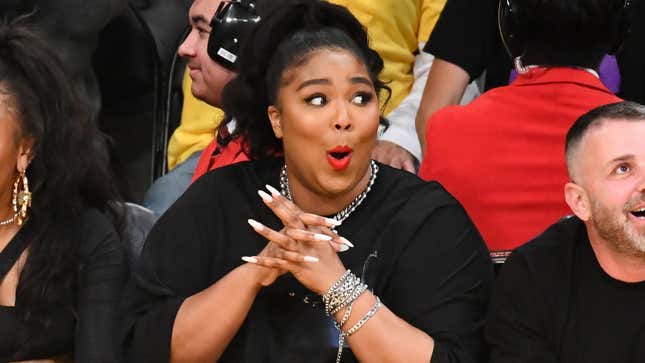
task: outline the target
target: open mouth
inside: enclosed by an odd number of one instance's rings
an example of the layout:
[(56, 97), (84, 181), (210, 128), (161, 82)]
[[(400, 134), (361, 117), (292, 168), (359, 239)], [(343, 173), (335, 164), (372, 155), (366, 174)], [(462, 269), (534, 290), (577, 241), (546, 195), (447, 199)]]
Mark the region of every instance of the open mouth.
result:
[(341, 160), (346, 157), (351, 153), (349, 152), (329, 152), (330, 156), (338, 160)]
[(636, 218), (645, 220), (645, 208), (640, 208), (642, 209), (636, 209), (638, 210), (631, 211), (631, 214), (636, 217)]
[(352, 148), (345, 146), (338, 146), (333, 149), (327, 151), (327, 159), (330, 165), (336, 170), (342, 170), (346, 168), (349, 164), (351, 160), (352, 152)]

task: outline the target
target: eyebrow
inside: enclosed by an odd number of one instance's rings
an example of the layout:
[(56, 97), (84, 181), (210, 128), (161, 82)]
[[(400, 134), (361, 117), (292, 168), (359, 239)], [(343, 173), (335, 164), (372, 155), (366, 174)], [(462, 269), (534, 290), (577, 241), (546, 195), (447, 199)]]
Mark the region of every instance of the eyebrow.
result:
[(627, 155), (622, 155), (611, 160), (607, 163), (607, 165), (611, 165), (616, 163), (618, 162), (622, 162), (634, 159), (635, 157), (635, 155), (631, 154), (625, 154)]
[(297, 91), (301, 90), (301, 89), (311, 85), (322, 85), (320, 84), (326, 85), (331, 84), (330, 80), (328, 79), (322, 78), (318, 78), (316, 79), (310, 79), (303, 82), (298, 86)]
[(202, 15), (196, 15), (191, 17), (191, 23), (195, 24), (202, 23), (206, 24), (210, 24), (210, 22)]
[(358, 76), (356, 77), (352, 77), (350, 80), (350, 82), (356, 84), (356, 83), (360, 83), (365, 84), (371, 87), (373, 87), (372, 81), (362, 76)]
[[(317, 78), (313, 79), (307, 80), (303, 82), (298, 86), (297, 91), (308, 86), (315, 85), (327, 85), (331, 84), (331, 80), (324, 78)], [(363, 84), (367, 85), (371, 87), (373, 86), (371, 81), (364, 77), (358, 76), (350, 78), (350, 82), (353, 84)]]

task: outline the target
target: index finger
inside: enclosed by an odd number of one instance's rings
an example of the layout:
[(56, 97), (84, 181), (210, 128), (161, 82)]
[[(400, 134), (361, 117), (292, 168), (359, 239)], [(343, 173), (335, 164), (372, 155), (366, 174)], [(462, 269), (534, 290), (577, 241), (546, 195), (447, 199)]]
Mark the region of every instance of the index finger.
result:
[(305, 228), (305, 226), (298, 216), (303, 213), (301, 209), (296, 206), (273, 187), (266, 185), (267, 189), (272, 193), (269, 195), (261, 189), (258, 192), (264, 202), (282, 222), (285, 227), (288, 227), (300, 229)]
[(335, 219), (323, 217), (312, 213), (306, 213), (299, 207), (294, 203), (283, 195), (275, 188), (267, 184), (266, 187), (271, 194), (274, 200), (276, 200), (280, 203), (284, 203), (285, 208), (289, 211), (293, 213), (298, 216), (303, 223), (308, 226), (318, 226), (332, 228), (342, 224)]
[(302, 212), (299, 216), (301, 221), (308, 226), (314, 226), (332, 228), (341, 225), (341, 223), (335, 219), (323, 217), (315, 214)]

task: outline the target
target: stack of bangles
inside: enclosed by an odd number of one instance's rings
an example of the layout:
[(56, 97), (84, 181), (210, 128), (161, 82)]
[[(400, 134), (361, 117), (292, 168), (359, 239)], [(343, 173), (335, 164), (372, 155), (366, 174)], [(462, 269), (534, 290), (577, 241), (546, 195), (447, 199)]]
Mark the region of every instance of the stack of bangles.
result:
[[(345, 338), (353, 334), (357, 331), (373, 316), (374, 316), (381, 306), (380, 298), (376, 297), (376, 303), (362, 318), (349, 329), (344, 332), (343, 327), (348, 321), (352, 311), (352, 303), (367, 290), (367, 285), (361, 282), (361, 280), (348, 269), (337, 281), (335, 281), (326, 293), (322, 297), (325, 307), (326, 314), (334, 319), (334, 325), (339, 331), (338, 353), (337, 354), (336, 363), (340, 363)], [(346, 310), (340, 322), (335, 322), (334, 315), (346, 307)]]

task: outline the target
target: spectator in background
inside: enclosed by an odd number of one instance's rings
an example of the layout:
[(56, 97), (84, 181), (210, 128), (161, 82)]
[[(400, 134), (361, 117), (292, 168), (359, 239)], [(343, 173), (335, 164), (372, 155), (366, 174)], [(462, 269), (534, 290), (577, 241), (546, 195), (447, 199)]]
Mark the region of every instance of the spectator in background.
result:
[[(422, 154), (417, 138), (414, 121), (423, 88), (433, 57), (429, 54), (422, 51), (423, 47), (439, 16), (446, 0), (387, 0), (383, 1), (361, 0), (329, 0), (333, 3), (347, 7), (368, 30), (372, 47), (383, 57), (385, 65), (382, 76), (388, 83), (392, 91), (390, 99), (385, 106), (384, 113), (390, 122), (390, 127), (381, 134), (373, 154), (373, 158), (395, 167), (414, 172)], [(191, 134), (204, 135), (204, 127), (196, 127), (200, 132), (191, 133), (187, 132), (195, 123), (182, 120), (182, 124), (171, 140), (171, 144), (176, 145), (185, 144), (184, 150), (191, 145), (185, 136)], [(226, 146), (217, 144), (217, 139), (204, 152), (205, 156), (197, 167), (194, 180), (207, 171), (224, 163), (216, 162), (205, 165), (202, 161), (213, 157), (212, 152)], [(478, 93), (473, 85), (466, 93), (465, 100), (470, 100)], [(177, 159), (176, 155), (169, 155), (169, 160)], [(207, 120), (203, 125), (215, 123)], [(182, 152), (178, 149), (174, 154)], [(381, 100), (387, 99), (386, 94)], [(181, 157), (186, 158), (187, 152)], [(188, 115), (195, 114), (189, 111)]]
[(10, 362), (44, 359), (59, 362), (120, 362), (119, 350), (115, 340), (120, 295), (128, 270), (120, 233), (124, 215), (114, 178), (110, 171), (106, 142), (89, 116), (85, 103), (79, 101), (61, 62), (47, 46), (48, 42), (16, 22), (8, 25), (0, 22), (0, 362)]
[(645, 312), (642, 305), (645, 300), (645, 141), (645, 107), (631, 102), (624, 102), (599, 107), (580, 117), (566, 136), (566, 158), (570, 180), (564, 188), (565, 199), (575, 216), (556, 223), (534, 240), (515, 250), (502, 268), (498, 278), (486, 328), (486, 336), (492, 351), (491, 363), (604, 363), (609, 362), (636, 363), (645, 362)]
[[(447, 0), (446, 5), (425, 47), (425, 51), (431, 53), (436, 57), (430, 70), (418, 111), (416, 120), (418, 136), (423, 150), (426, 148), (425, 135), (426, 124), (432, 114), (441, 108), (458, 103), (469, 81), (478, 79), (482, 89), (487, 90), (508, 84), (513, 66), (512, 61), (502, 44), (497, 22), (499, 0)], [(627, 100), (645, 103), (645, 67), (642, 60), (645, 56), (645, 22), (632, 21), (630, 34), (615, 56), (605, 56), (598, 71), (601, 79), (607, 88)], [(633, 19), (642, 19), (645, 15), (645, 1), (630, 1), (629, 17)]]
[(437, 180), (462, 203), (482, 234), (491, 251), (508, 251), (536, 235), (546, 227), (568, 213), (568, 209), (560, 197), (561, 187), (566, 180), (566, 168), (561, 150), (563, 137), (575, 119), (592, 108), (619, 100), (600, 81), (597, 70), (603, 56), (622, 42), (624, 25), (618, 21), (624, 13), (623, 0), (585, 0), (572, 3), (567, 0), (511, 0), (512, 11), (502, 8), (501, 24), (502, 33), (515, 59), (519, 76), (509, 85), (490, 90), (468, 105), (449, 107), (434, 113), (425, 130), (427, 148), (420, 170), (420, 177)]
[(434, 27), (445, 4), (445, 0), (329, 0), (330, 2), (347, 7), (367, 29), (371, 47), (379, 53), (384, 61), (384, 69), (381, 76), (392, 90), (391, 96), (385, 106), (383, 114), (390, 122), (389, 127), (379, 135), (372, 157), (376, 160), (415, 173), (422, 155), (416, 134), (414, 121), (422, 92), (433, 57), (429, 54), (423, 51), (424, 44)]
[(55, 54), (59, 57), (69, 74), (79, 98), (88, 105), (91, 118), (96, 120), (101, 107), (101, 98), (97, 80), (92, 68), (92, 57), (97, 45), (98, 34), (110, 20), (121, 14), (127, 5), (127, 0), (3, 0), (0, 4), (0, 18), (13, 18), (19, 15), (31, 13), (30, 21), (34, 30), (38, 31), (45, 36)]
[[(196, 98), (188, 97), (183, 106), (192, 106), (182, 111), (184, 117), (190, 112), (191, 117), (211, 118), (210, 108), (204, 106), (206, 105), (221, 107), (221, 95), (224, 88), (237, 74), (237, 58), (223, 58), (217, 55), (218, 48), (224, 48), (235, 57), (239, 51), (240, 43), (232, 43), (233, 39), (243, 40), (246, 33), (252, 29), (260, 18), (258, 14), (264, 11), (261, 6), (263, 1), (252, 2), (248, 5), (233, 8), (229, 5), (223, 7), (217, 15), (221, 17), (233, 16), (244, 21), (232, 22), (225, 22), (215, 19), (215, 12), (221, 4), (226, 4), (221, 0), (196, 0), (190, 8), (189, 19), (192, 30), (179, 48), (178, 54), (189, 59), (187, 69), (191, 82), (184, 81), (184, 87), (190, 84), (190, 93)], [(143, 205), (153, 211), (158, 218), (187, 188), (193, 176), (199, 155), (195, 153), (170, 172), (157, 180), (146, 193)], [(195, 114), (196, 108), (206, 110), (204, 114)], [(229, 14), (229, 10), (236, 13), (240, 8), (243, 13)], [(256, 11), (255, 6), (260, 6)]]

